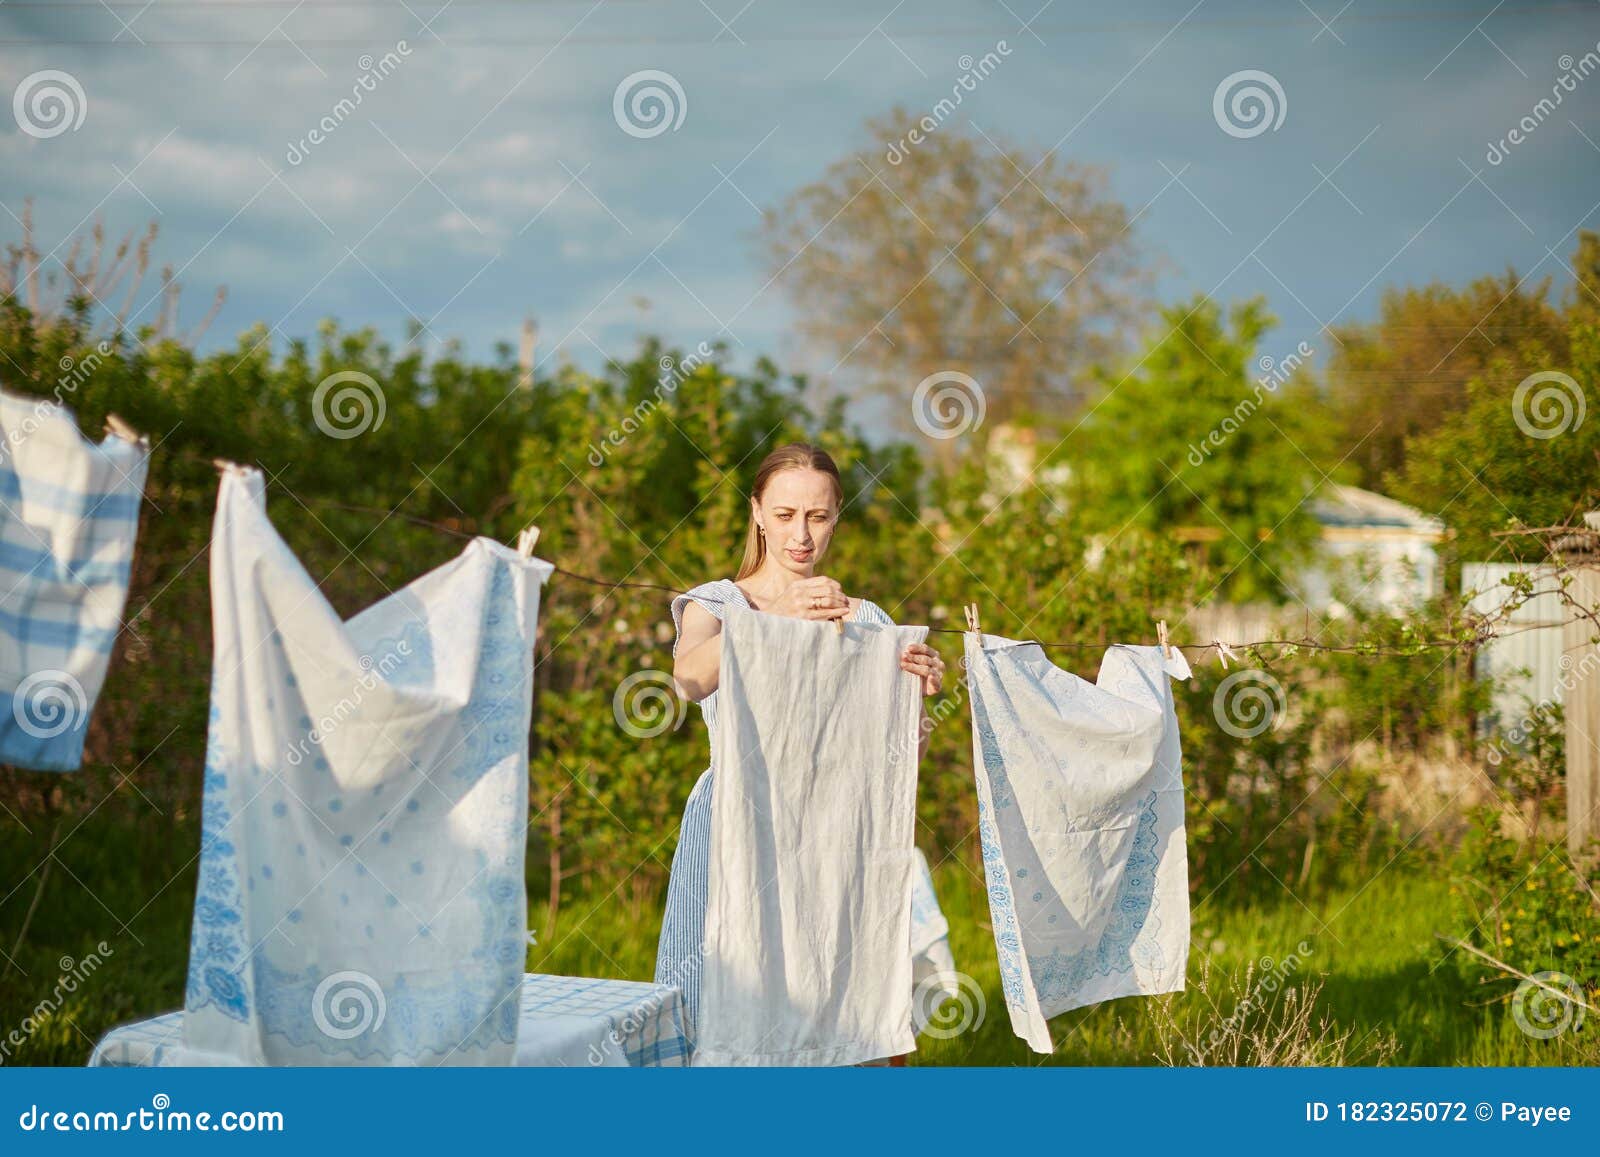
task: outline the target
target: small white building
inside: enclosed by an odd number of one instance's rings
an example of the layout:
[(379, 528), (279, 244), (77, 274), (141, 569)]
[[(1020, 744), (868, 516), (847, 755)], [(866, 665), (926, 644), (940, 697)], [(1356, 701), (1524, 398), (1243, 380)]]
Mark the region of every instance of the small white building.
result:
[[(1350, 604), (1397, 614), (1440, 593), (1442, 574), (1437, 545), (1449, 532), (1442, 522), (1392, 498), (1361, 488), (1329, 483), (1311, 499), (1310, 512), (1322, 529), (1311, 559), (1295, 573), (1281, 575), (1290, 592), (1284, 603), (1211, 603), (1191, 609), (1182, 622), (1184, 631), (1193, 637), (1239, 642), (1275, 637), (1287, 626), (1316, 634), (1315, 620), (1342, 617)], [(1187, 542), (1217, 541), (1224, 532), (1217, 527), (1191, 527), (1176, 531)]]
[(1311, 513), (1322, 529), (1316, 560), (1287, 581), (1298, 600), (1315, 613), (1342, 611), (1341, 593), (1369, 608), (1398, 612), (1442, 593), (1442, 573), (1436, 545), (1448, 534), (1443, 522), (1399, 501), (1369, 490), (1332, 483), (1325, 485), (1312, 500)]
[[(1203, 637), (1222, 637), (1228, 640), (1265, 637), (1277, 620), (1299, 620), (1301, 615), (1341, 617), (1346, 598), (1371, 609), (1399, 613), (1443, 592), (1438, 545), (1449, 533), (1444, 523), (1402, 502), (1370, 490), (1328, 482), (1311, 499), (1310, 514), (1321, 526), (1320, 543), (1311, 562), (1295, 573), (1282, 576), (1291, 593), (1285, 605), (1214, 604), (1195, 609), (1185, 621)], [(1042, 471), (1035, 466), (1041, 449), (1037, 430), (1001, 423), (991, 432), (988, 446), (990, 484), (984, 498), (991, 506), (1031, 482), (1065, 505), (1063, 489), (1072, 476), (1069, 464)], [(1198, 544), (1220, 541), (1227, 532), (1219, 526), (1171, 527), (1179, 541)], [(1095, 566), (1102, 552), (1098, 538), (1087, 545), (1086, 561)]]

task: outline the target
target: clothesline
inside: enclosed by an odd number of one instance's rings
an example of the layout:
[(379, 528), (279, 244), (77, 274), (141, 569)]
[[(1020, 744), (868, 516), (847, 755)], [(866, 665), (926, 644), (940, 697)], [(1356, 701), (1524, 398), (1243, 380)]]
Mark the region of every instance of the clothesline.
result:
[[(1413, 656), (1426, 651), (1457, 652), (1526, 630), (1549, 629), (1539, 624), (1499, 633), (1492, 629), (1496, 620), (1486, 617), (1478, 622), (1470, 639), (1418, 639), (1398, 648), (1364, 643), (1326, 644), (1308, 635), (1298, 639), (1267, 639), (1248, 642), (1229, 642), (1218, 638), (1206, 643), (1173, 643), (1166, 635), (1165, 623), (1158, 623), (1158, 645), (1180, 647), (1193, 652), (1216, 651), (1223, 666), (1241, 658), (1236, 652), (1253, 652), (1258, 661), (1265, 661), (1258, 651), (1263, 647), (1279, 648), (1281, 657), (1301, 650), (1375, 658), (1382, 657)], [(401, 520), (460, 539), (472, 539), (480, 536), (394, 509), (353, 504), (317, 497), (298, 500), (332, 509)], [(552, 563), (553, 573), (612, 590), (627, 588), (656, 591), (675, 596), (690, 593), (668, 585), (599, 578), (572, 571)], [(1103, 650), (1106, 642), (1074, 642), (1027, 639), (1022, 641), (1047, 649), (1075, 651)], [(140, 435), (114, 414), (106, 417), (110, 430), (129, 442), (144, 442)], [(964, 629), (929, 626), (930, 633), (961, 635), (967, 633)], [(220, 469), (233, 465), (227, 461), (213, 458), (208, 461)], [(178, 456), (201, 458), (195, 452), (178, 450)]]
[[(1268, 639), (1250, 642), (1171, 643), (1187, 651), (1218, 651), (1224, 662), (1238, 657), (1233, 653), (1263, 647), (1273, 647), (1372, 657), (1410, 656), (1425, 650), (1456, 651), (1531, 630), (1546, 629), (1541, 624), (1503, 632), (1479, 630), (1471, 640), (1450, 639), (1420, 640), (1403, 648), (1389, 648), (1363, 644), (1327, 644), (1308, 637), (1297, 639)], [(416, 525), (467, 540), (476, 536), (436, 522), (382, 508), (356, 505), (312, 497), (312, 503), (349, 512), (401, 518)], [(592, 577), (552, 564), (555, 573), (584, 582), (613, 589), (622, 588), (642, 589), (677, 595), (689, 593), (677, 588), (660, 584)], [(1028, 639), (1020, 640), (1047, 649), (1104, 651), (1104, 642), (1062, 642)], [(929, 626), (930, 633), (965, 634), (965, 629)]]

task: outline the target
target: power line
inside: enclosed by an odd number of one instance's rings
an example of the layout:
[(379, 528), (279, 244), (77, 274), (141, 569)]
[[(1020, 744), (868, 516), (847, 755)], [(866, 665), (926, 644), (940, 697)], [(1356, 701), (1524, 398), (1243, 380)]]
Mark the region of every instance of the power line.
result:
[[(718, 28), (715, 32), (697, 36), (675, 37), (594, 34), (527, 38), (498, 35), (439, 37), (447, 45), (549, 46), (559, 44), (650, 45), (705, 44), (718, 45), (760, 43), (792, 44), (854, 40), (870, 34), (871, 29), (825, 29), (797, 36)], [(53, 39), (0, 39), (3, 47), (204, 47), (263, 46), (281, 41), (301, 45), (371, 44), (372, 37), (295, 37), (268, 34), (267, 40), (244, 38), (132, 39), (121, 37), (103, 40)], [(1455, 9), (1347, 13), (1332, 23), (1469, 22), (1475, 18), (1471, 12)], [(1322, 27), (1325, 23), (1314, 16), (1290, 14), (1277, 16), (1200, 18), (1186, 22), (1192, 28), (1213, 28)], [(1167, 31), (1172, 21), (1128, 19), (1091, 22), (1086, 21), (1028, 25), (1030, 32), (1066, 34), (1140, 29)], [(214, 13), (235, 9), (296, 9), (295, 0), (241, 0), (235, 4), (206, 0), (173, 0), (169, 3), (153, 5), (151, 10), (188, 8)], [(894, 35), (908, 39), (991, 36), (1007, 31), (1002, 27), (973, 25), (894, 30)], [(73, 2), (57, 4), (33, 0), (13, 0), (0, 10), (116, 9), (137, 10), (143, 5), (122, 0), (110, 4)], [(542, 0), (536, 5), (510, 0), (459, 0), (450, 6), (546, 8), (583, 0)], [(1537, 3), (1515, 9), (1516, 13), (1592, 10), (1590, 3)], [(333, 0), (317, 6), (370, 11), (400, 7), (368, 0)], [(639, 5), (648, 0), (630, 0)]]
[[(396, 0), (315, 0), (314, 5), (307, 6), (307, 0), (160, 0), (156, 3), (143, 3), (139, 0), (109, 0), (109, 4), (97, 0), (10, 0), (0, 4), (0, 10), (22, 9), (52, 11), (74, 8), (96, 11), (119, 8), (147, 13), (188, 10), (249, 11), (255, 8), (287, 8), (292, 11), (303, 7), (310, 15), (333, 8), (379, 8), (398, 14), (408, 11), (443, 11), (458, 8), (558, 8), (592, 4), (595, 0), (419, 0), (403, 5)], [(607, 0), (611, 3), (645, 3), (666, 7), (673, 0)]]
[[(308, 15), (328, 9), (379, 9), (398, 11), (492, 8), (510, 9), (592, 5), (592, 0), (414, 0), (410, 4), (392, 0), (318, 0), (309, 8), (303, 0), (134, 0), (7, 0), (4, 9), (65, 10), (77, 9), (92, 10), (120, 9), (147, 12), (192, 9), (219, 11), (259, 9), (298, 9), (306, 6)], [(1343, 23), (1448, 20), (1476, 22), (1480, 17), (1469, 9), (1456, 7), (1348, 13), (1326, 22), (1311, 14), (1231, 16), (1205, 16), (1185, 22), (1190, 25), (1249, 27), (1274, 26), (1317, 26)], [(1131, 27), (1170, 28), (1171, 19), (1128, 18), (1115, 20), (1058, 22), (1054, 24), (1030, 24), (1033, 28), (1086, 29)], [(1507, 12), (1508, 17), (1541, 10), (1583, 9), (1592, 11), (1592, 3), (1568, 2), (1525, 3)], [(610, 0), (663, 7), (692, 6), (687, 0)]]
[[(307, 0), (158, 0), (149, 4), (136, 0), (113, 0), (103, 3), (98, 0), (10, 0), (0, 5), (5, 10), (64, 10), (79, 9), (99, 11), (120, 9), (153, 12), (190, 9), (220, 11), (260, 9), (297, 9), (305, 7), (309, 15), (329, 9), (383, 9), (396, 12), (423, 10), (440, 11), (467, 8), (546, 8), (592, 4), (594, 0), (419, 0), (405, 5), (396, 0), (317, 0), (307, 8)], [(667, 4), (672, 0), (609, 0), (610, 3)]]

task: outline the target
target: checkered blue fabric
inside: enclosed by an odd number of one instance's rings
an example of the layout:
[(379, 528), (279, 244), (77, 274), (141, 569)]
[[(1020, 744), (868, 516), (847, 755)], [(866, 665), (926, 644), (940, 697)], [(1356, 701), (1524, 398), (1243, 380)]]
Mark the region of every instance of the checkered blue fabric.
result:
[[(620, 1048), (628, 1066), (685, 1066), (688, 1052), (681, 993), (675, 988), (640, 982), (536, 974), (524, 976), (520, 1007), (518, 1065), (560, 1063), (539, 1045), (546, 1025), (557, 1028), (551, 1048), (562, 1058), (577, 1056), (580, 1063), (602, 1065), (616, 1059), (610, 1052)], [(87, 1064), (92, 1067), (172, 1067), (195, 1063), (184, 1048), (181, 1010), (113, 1029), (97, 1044)], [(583, 1049), (575, 1049), (565, 1027), (573, 1017), (589, 1022)]]
[(604, 1047), (621, 1047), (631, 1067), (686, 1066), (689, 1049), (684, 1020), (682, 994), (678, 988), (648, 983), (535, 974), (525, 976), (522, 1003), (522, 1027), (535, 1024), (542, 1015), (582, 1015), (607, 1024)]
[(0, 698), (0, 762), (35, 770), (70, 771), (80, 767), (88, 722), (104, 679), (126, 600), (148, 458), (147, 448), (111, 435), (98, 445), (85, 441), (69, 411), (52, 402), (0, 393)]

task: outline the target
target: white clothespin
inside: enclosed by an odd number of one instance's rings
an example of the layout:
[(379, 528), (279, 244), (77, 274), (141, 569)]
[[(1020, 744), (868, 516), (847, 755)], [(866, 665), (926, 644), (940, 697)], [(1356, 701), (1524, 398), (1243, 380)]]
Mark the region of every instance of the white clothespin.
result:
[(531, 559), (540, 533), (538, 526), (531, 526), (519, 532), (516, 549), (521, 557), (525, 559)]
[(1219, 659), (1224, 670), (1228, 669), (1228, 661), (1230, 658), (1237, 661), (1237, 655), (1232, 652), (1228, 644), (1218, 639), (1213, 641), (1218, 651)]
[(1164, 659), (1172, 659), (1172, 650), (1170, 645), (1167, 624), (1164, 620), (1158, 620), (1157, 627), (1158, 642)]
[(107, 428), (112, 434), (121, 439), (134, 445), (142, 447), (147, 445), (147, 439), (116, 414), (108, 413), (105, 420)]

